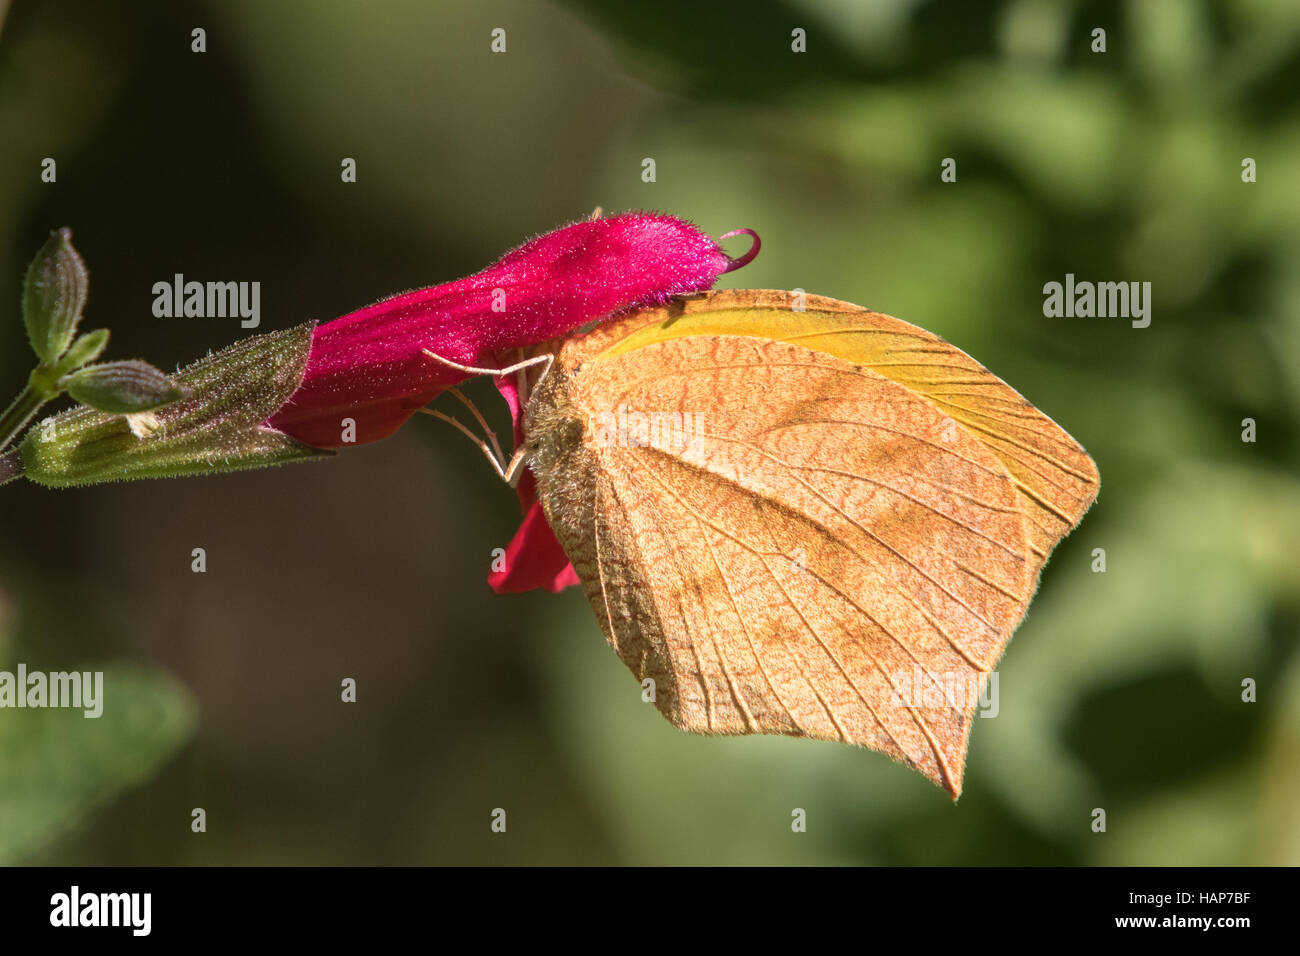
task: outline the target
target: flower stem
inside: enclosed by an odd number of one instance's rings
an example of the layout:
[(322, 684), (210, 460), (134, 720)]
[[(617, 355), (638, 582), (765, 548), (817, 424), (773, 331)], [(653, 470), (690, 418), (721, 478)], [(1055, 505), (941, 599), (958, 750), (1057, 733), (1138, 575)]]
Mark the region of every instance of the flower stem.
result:
[(22, 432), (48, 398), (29, 383), (23, 391), (0, 417), (0, 451), (6, 449)]

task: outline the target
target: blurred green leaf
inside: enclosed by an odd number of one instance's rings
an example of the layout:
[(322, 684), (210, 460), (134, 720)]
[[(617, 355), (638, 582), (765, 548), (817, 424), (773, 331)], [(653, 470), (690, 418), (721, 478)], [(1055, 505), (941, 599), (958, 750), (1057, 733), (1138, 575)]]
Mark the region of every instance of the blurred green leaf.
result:
[[(99, 718), (86, 718), (80, 709), (6, 709), (0, 722), (0, 866), (23, 861), (126, 789), (144, 782), (191, 737), (195, 724), (195, 704), (186, 688), (163, 671), (119, 664), (89, 665), (82, 669), (103, 670), (103, 712)], [(188, 825), (188, 816), (182, 810), (174, 824), (181, 832)]]

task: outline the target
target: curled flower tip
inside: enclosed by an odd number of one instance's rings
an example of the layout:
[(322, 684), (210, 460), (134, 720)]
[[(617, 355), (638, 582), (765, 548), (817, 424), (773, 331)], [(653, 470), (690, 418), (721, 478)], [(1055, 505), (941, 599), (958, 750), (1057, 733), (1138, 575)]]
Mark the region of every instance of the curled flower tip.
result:
[(721, 236), (719, 241), (742, 234), (751, 237), (752, 245), (746, 253), (739, 257), (728, 257), (731, 263), (723, 270), (723, 273), (734, 271), (746, 265), (756, 257), (761, 247), (761, 241), (756, 231), (746, 228), (731, 231)]

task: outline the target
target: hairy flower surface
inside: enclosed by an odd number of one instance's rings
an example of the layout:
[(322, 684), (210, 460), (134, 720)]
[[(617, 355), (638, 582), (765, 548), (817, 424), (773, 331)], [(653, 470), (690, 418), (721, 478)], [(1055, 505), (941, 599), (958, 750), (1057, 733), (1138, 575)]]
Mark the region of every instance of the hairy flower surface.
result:
[(554, 338), (618, 310), (664, 301), (668, 296), (710, 289), (719, 275), (744, 260), (731, 260), (712, 239), (684, 220), (653, 213), (629, 213), (577, 222), (532, 239), (481, 272), (456, 281), (391, 297), (316, 327), (303, 384), (266, 424), (314, 447), (329, 448), (384, 439), (443, 390), (472, 376), (427, 357), (425, 350), (464, 366), (495, 367), (509, 350)]

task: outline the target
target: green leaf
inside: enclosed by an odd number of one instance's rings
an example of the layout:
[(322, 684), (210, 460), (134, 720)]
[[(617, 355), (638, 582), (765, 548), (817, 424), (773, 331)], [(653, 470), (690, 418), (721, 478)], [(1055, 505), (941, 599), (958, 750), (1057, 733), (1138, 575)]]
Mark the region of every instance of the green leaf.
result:
[(82, 405), (34, 425), (19, 448), (27, 478), (53, 488), (117, 480), (213, 474), (317, 458), (332, 454), (303, 444), (261, 424), (286, 402), (301, 382), (310, 350), (314, 323), (307, 323), (290, 329), (245, 339), (184, 369), (173, 377), (176, 384), (189, 391), (189, 396), (154, 411), (121, 416)]
[(165, 374), (150, 364), (139, 360), (126, 360), (85, 367), (64, 377), (61, 383), (68, 393), (76, 400), (101, 411), (113, 413), (133, 413), (153, 410), (186, 397), (188, 393)]
[(22, 302), (23, 315), (31, 345), (42, 362), (52, 363), (62, 355), (72, 341), (86, 301), (88, 289), (88, 275), (83, 261), (71, 243), (71, 230), (64, 228), (54, 232), (33, 260), (26, 274)]
[[(4, 709), (0, 727), (0, 866), (23, 860), (126, 789), (146, 781), (193, 734), (196, 708), (188, 688), (165, 672), (115, 665), (79, 669), (102, 670), (102, 716), (89, 718), (78, 708)], [(6, 669), (13, 673), (16, 665), (7, 662)]]

